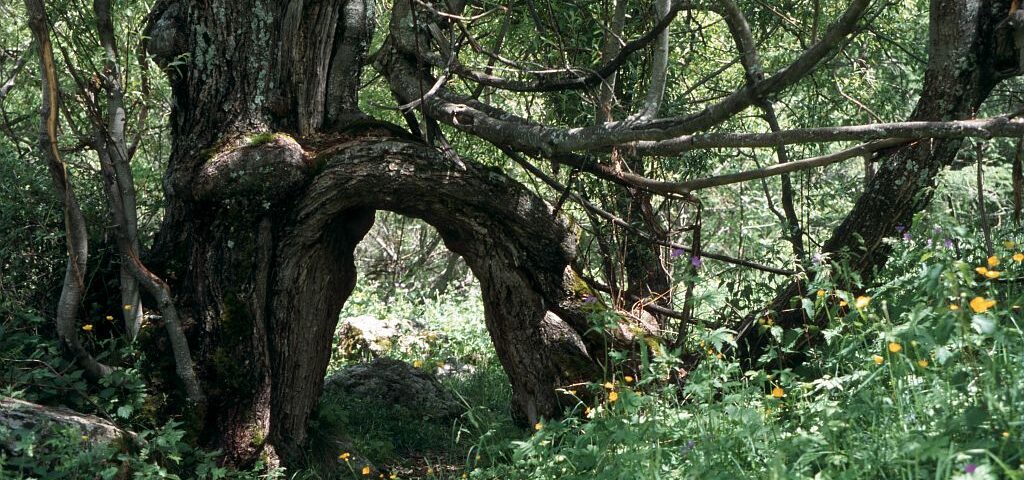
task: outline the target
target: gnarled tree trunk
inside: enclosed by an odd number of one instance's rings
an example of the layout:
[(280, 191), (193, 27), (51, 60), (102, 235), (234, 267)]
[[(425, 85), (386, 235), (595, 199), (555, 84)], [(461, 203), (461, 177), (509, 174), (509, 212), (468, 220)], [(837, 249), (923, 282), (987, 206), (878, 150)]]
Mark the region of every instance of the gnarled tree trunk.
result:
[(587, 328), (572, 295), (569, 264), (575, 254), (574, 238), (548, 205), (501, 172), (469, 161), (456, 164), (390, 125), (368, 119), (357, 110), (356, 94), (372, 23), (372, 0), (258, 0), (242, 3), (225, 0), (163, 0), (154, 7), (149, 24), (150, 50), (167, 68), (174, 94), (172, 122), (173, 147), (165, 178), (167, 212), (152, 257), (175, 288), (208, 398), (208, 408), (193, 419), (205, 439), (225, 451), (231, 463), (245, 464), (266, 452), (291, 464), (302, 462), (308, 438), (307, 423), (320, 395), (338, 315), (357, 281), (352, 252), (373, 223), (375, 209), (385, 209), (420, 218), (437, 228), (448, 248), (464, 257), (482, 284), (487, 327), (513, 387), (513, 411), (520, 420), (532, 422), (561, 413), (555, 387), (593, 372), (594, 366), (581, 335)]

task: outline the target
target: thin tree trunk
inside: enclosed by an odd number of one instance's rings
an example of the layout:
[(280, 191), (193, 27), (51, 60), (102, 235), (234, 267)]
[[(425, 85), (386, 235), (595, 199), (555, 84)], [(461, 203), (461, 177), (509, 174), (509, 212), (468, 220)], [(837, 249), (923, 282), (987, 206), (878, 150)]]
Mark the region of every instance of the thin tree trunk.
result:
[(985, 202), (983, 161), (984, 143), (978, 141), (976, 144), (976, 179), (977, 201), (977, 210), (978, 218), (983, 234), (984, 244), (986, 251), (986, 256), (990, 256), (994, 255), (994, 250), (991, 232), (991, 228)]
[(84, 288), (88, 251), (88, 235), (84, 216), (75, 195), (66, 167), (61, 158), (57, 143), (59, 94), (52, 48), (49, 35), (49, 26), (44, 3), (40, 0), (26, 0), (25, 3), (29, 18), (29, 25), (39, 52), (42, 83), (42, 95), (39, 144), (40, 151), (47, 161), (54, 187), (63, 204), (65, 229), (67, 240), (68, 260), (56, 315), (56, 327), (61, 342), (73, 355), (89, 376), (98, 379), (112, 372), (112, 368), (99, 362), (83, 347), (78, 334), (77, 319)]

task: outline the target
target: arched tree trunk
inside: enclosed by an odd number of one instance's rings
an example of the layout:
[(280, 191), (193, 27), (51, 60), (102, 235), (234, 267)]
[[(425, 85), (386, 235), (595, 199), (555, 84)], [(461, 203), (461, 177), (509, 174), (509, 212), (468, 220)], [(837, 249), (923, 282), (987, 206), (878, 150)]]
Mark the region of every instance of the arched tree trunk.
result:
[[(992, 89), (1008, 71), (1014, 72), (1019, 68), (1015, 58), (1007, 59), (1005, 50), (997, 47), (999, 43), (1012, 43), (1012, 30), (1004, 29), (1010, 1), (984, 1), (932, 0), (930, 7), (929, 60), (920, 97), (909, 121), (957, 120), (974, 118)], [(846, 263), (851, 271), (867, 282), (888, 257), (891, 247), (883, 240), (898, 236), (897, 225), (909, 226), (915, 214), (925, 208), (931, 199), (937, 174), (952, 163), (962, 143), (962, 139), (931, 139), (914, 142), (880, 154), (878, 168), (852, 210), (825, 243), (822, 250), (832, 256), (832, 261)], [(766, 349), (771, 337), (756, 330), (755, 320), (765, 314), (774, 315), (776, 323), (785, 328), (799, 328), (810, 322), (821, 322), (825, 319), (808, 319), (794, 299), (806, 295), (803, 282), (794, 282), (779, 292), (766, 311), (749, 316), (738, 329), (742, 338), (740, 356), (752, 362)], [(808, 334), (803, 340), (803, 345), (817, 340), (817, 335)], [(1006, 71), (1007, 62), (1013, 67)]]
[(372, 225), (375, 210), (384, 209), (420, 218), (437, 228), (449, 249), (463, 256), (482, 284), (486, 321), (500, 360), (513, 383), (513, 413), (524, 423), (561, 413), (556, 387), (596, 371), (581, 336), (588, 328), (572, 294), (569, 264), (575, 254), (575, 237), (547, 204), (501, 172), (469, 161), (454, 163), (394, 127), (368, 119), (357, 110), (356, 93), (372, 22), (372, 0), (254, 0), (243, 4), (227, 0), (163, 0), (154, 7), (149, 23), (150, 51), (166, 67), (174, 93), (172, 124), (173, 149), (165, 177), (167, 211), (152, 256), (175, 290), (208, 398), (208, 409), (193, 416), (193, 424), (208, 443), (224, 450), (230, 463), (246, 464), (265, 452), (292, 464), (304, 462), (308, 420), (319, 398), (338, 315), (356, 282), (353, 250)]

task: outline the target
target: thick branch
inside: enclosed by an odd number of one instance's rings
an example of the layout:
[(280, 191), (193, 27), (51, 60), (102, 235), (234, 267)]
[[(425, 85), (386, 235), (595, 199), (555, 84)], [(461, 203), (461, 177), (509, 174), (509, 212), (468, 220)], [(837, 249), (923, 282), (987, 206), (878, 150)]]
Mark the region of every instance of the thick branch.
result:
[(906, 140), (930, 138), (976, 138), (1017, 137), (1024, 134), (1024, 121), (1015, 120), (1013, 115), (981, 119), (950, 121), (914, 121), (831, 127), (805, 128), (766, 133), (742, 133), (716, 132), (682, 136), (674, 139), (657, 142), (636, 142), (638, 152), (648, 155), (669, 156), (697, 149), (722, 148), (774, 148), (780, 145), (850, 141), (864, 141), (901, 138)]

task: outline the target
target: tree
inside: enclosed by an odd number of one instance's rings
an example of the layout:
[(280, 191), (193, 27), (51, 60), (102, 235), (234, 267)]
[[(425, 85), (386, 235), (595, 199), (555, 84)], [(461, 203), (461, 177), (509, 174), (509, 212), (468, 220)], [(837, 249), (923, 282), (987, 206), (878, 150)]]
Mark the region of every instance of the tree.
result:
[[(963, 123), (951, 121), (972, 118), (997, 82), (1018, 71), (1009, 2), (931, 1), (929, 63), (918, 107), (907, 123), (878, 126), (782, 130), (772, 99), (806, 78), (890, 5), (854, 0), (835, 14), (831, 26), (818, 30), (818, 9), (808, 44), (773, 73), (767, 72), (743, 9), (730, 0), (714, 2), (613, 2), (601, 54), (592, 67), (533, 68), (500, 53), (509, 28), (499, 30), (495, 49), (483, 48), (472, 21), (493, 8), (513, 18), (518, 7), (539, 31), (547, 27), (534, 2), (394, 1), (381, 46), (369, 55), (378, 13), (372, 0), (204, 0), (157, 0), (148, 18), (146, 49), (167, 75), (174, 96), (170, 122), (172, 146), (164, 181), (166, 215), (145, 265), (130, 222), (130, 179), (117, 172), (125, 140), (111, 127), (96, 142), (118, 231), (119, 246), (129, 274), (157, 300), (192, 411), (192, 424), (207, 442), (223, 449), (230, 463), (245, 464), (265, 453), (290, 464), (304, 462), (309, 417), (317, 405), (338, 314), (357, 280), (353, 252), (381, 209), (420, 218), (437, 228), (447, 248), (463, 257), (481, 283), (488, 329), (513, 388), (513, 414), (526, 424), (562, 413), (557, 387), (599, 374), (606, 341), (588, 325), (584, 305), (587, 288), (580, 288), (576, 234), (558, 209), (566, 198), (631, 237), (621, 244), (642, 253), (628, 265), (630, 286), (606, 285), (613, 294), (635, 297), (657, 313), (681, 318), (680, 332), (693, 313), (687, 300), (680, 314), (648, 298), (667, 288), (657, 248), (666, 247), (778, 273), (789, 271), (702, 250), (696, 221), (690, 246), (668, 241), (649, 205), (655, 196), (699, 206), (698, 189), (785, 174), (871, 153), (882, 166), (857, 204), (824, 247), (825, 253), (841, 253), (865, 277), (885, 258), (884, 240), (928, 203), (928, 186), (938, 171), (951, 162), (964, 136), (1020, 135), (1024, 129), (1008, 117)], [(668, 74), (669, 30), (682, 11), (723, 17), (743, 68), (744, 82), (701, 109), (663, 115)], [(773, 147), (780, 161), (778, 166), (730, 175), (670, 182), (649, 177), (653, 160), (698, 148)], [(547, 124), (515, 113), (481, 94), (485, 92), (590, 92), (600, 113), (597, 125), (574, 127)], [(457, 154), (447, 137), (458, 131), (490, 143), (545, 182), (563, 198), (551, 204), (503, 172)], [(641, 222), (602, 209), (536, 167), (541, 159), (593, 177), (625, 191), (613, 211), (645, 215)], [(385, 78), (409, 129), (374, 119), (358, 108), (363, 70), (369, 65)], [(789, 161), (786, 144), (872, 139), (870, 143), (823, 157)], [(773, 133), (749, 134), (713, 131), (751, 108), (758, 108)], [(797, 259), (807, 256), (806, 249), (786, 179), (783, 184), (783, 219)], [(628, 83), (646, 87), (644, 100), (610, 115), (626, 71), (635, 73)], [(788, 312), (790, 299), (803, 295), (797, 280), (771, 305), (791, 327), (807, 320)], [(41, 2), (26, 0), (42, 54), (47, 25)], [(116, 55), (107, 55), (107, 106), (117, 110)], [(754, 357), (761, 349), (747, 322), (738, 332), (748, 338), (745, 354)], [(55, 68), (44, 63), (49, 104), (56, 104)], [(55, 146), (55, 119), (46, 115), (43, 151)], [(112, 46), (112, 24), (99, 20), (100, 42)], [(634, 62), (646, 48), (654, 49), (649, 62)], [(624, 21), (629, 8), (639, 11), (634, 25)], [(478, 69), (464, 59), (475, 56), (488, 64)], [(98, 19), (110, 4), (96, 1)], [(512, 76), (494, 75), (499, 62)], [(471, 86), (460, 90), (456, 77)]]

